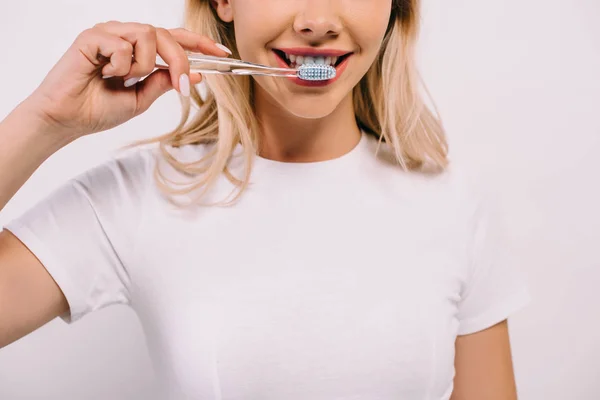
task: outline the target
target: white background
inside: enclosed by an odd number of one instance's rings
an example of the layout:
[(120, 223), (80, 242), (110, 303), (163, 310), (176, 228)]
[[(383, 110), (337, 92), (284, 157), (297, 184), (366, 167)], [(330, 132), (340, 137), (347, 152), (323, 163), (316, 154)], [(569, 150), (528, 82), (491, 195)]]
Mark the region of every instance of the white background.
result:
[[(510, 236), (507, 250), (512, 253), (526, 275), (534, 301), (511, 319), (511, 333), (520, 400), (600, 400), (600, 210), (600, 23), (600, 2), (596, 0), (456, 0), (452, 1), (430, 0), (426, 2), (420, 53), (421, 69), (446, 124), (454, 160), (469, 166), (475, 177), (496, 194), (498, 212), (503, 212)], [(69, 327), (58, 319), (0, 351), (0, 399), (141, 399), (149, 397), (146, 388), (151, 376), (143, 334), (135, 314), (128, 308), (116, 306), (98, 312)], [(180, 25), (183, 0), (23, 1), (0, 0), (0, 119), (6, 115), (37, 86), (80, 31), (106, 20), (139, 21), (167, 27)], [(0, 216), (0, 226), (20, 214), (68, 178), (106, 159), (116, 148), (135, 139), (161, 134), (173, 128), (179, 120), (179, 103), (173, 91), (159, 100), (146, 114), (114, 130), (80, 140), (51, 157), (10, 202)]]

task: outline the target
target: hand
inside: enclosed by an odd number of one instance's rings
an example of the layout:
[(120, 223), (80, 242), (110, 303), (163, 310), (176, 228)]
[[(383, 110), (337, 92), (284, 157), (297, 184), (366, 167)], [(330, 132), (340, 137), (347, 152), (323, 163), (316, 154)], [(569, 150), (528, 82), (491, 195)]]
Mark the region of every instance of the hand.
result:
[[(112, 22), (98, 24), (82, 32), (45, 78), (41, 84), (26, 100), (29, 110), (46, 123), (49, 131), (74, 139), (89, 134), (111, 129), (146, 111), (157, 98), (174, 88), (185, 96), (189, 96), (190, 86), (199, 83), (202, 79), (199, 74), (191, 74), (185, 50), (224, 57), (230, 55), (209, 38), (181, 28), (168, 30), (144, 24)], [(157, 53), (170, 67), (154, 71)], [(143, 77), (148, 75), (146, 79), (137, 83)]]

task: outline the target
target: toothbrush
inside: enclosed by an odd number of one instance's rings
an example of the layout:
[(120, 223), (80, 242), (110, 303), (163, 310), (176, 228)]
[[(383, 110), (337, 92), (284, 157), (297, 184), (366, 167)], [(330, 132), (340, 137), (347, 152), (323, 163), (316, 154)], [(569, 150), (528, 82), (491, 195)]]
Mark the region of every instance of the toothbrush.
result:
[[(198, 53), (186, 52), (189, 60), (191, 72), (207, 74), (251, 75), (255, 75), (281, 77), (297, 77), (300, 79), (308, 81), (320, 81), (333, 79), (336, 75), (336, 70), (333, 66), (321, 64), (306, 64), (302, 65), (298, 68), (277, 68), (230, 58), (211, 56)], [(160, 69), (164, 69), (168, 68), (167, 63), (159, 56), (156, 57), (156, 67)]]

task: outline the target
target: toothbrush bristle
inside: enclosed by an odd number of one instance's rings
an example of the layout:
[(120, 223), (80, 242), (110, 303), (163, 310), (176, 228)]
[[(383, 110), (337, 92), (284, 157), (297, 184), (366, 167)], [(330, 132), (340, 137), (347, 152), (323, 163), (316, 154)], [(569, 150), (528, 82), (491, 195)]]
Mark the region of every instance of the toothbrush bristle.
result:
[(298, 72), (297, 74), (300, 79), (310, 81), (316, 81), (329, 80), (335, 78), (336, 74), (336, 68), (330, 65), (320, 64), (303, 64), (298, 68)]

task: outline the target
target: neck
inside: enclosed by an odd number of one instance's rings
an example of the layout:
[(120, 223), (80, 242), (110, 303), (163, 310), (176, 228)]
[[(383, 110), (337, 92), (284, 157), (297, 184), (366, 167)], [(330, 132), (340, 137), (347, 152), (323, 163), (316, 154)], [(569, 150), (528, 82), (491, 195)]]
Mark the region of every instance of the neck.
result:
[(351, 151), (360, 140), (361, 132), (355, 120), (352, 92), (345, 98), (332, 113), (322, 118), (312, 119), (298, 117), (288, 112), (257, 85), (254, 98), (255, 110), (261, 131), (261, 146), (259, 150), (259, 155), (264, 158), (277, 161), (288, 162), (315, 162), (335, 159)]

